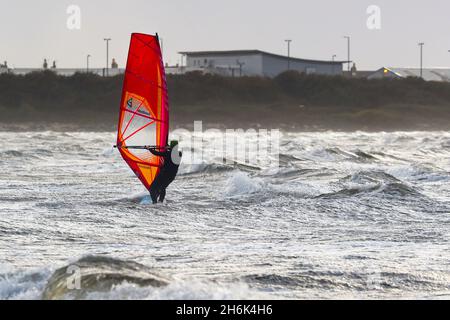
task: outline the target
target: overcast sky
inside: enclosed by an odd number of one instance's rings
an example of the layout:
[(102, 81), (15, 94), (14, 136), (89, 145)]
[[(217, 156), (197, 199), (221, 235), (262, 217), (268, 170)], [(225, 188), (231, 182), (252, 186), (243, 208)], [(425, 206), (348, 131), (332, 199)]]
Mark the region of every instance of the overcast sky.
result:
[[(115, 57), (121, 68), (125, 65), (130, 32), (159, 33), (164, 45), (164, 59), (171, 65), (180, 61), (178, 51), (195, 50), (258, 49), (286, 55), (286, 46), (284, 39), (292, 39), (291, 55), (297, 57), (330, 60), (334, 53), (338, 59), (345, 60), (347, 53), (346, 40), (341, 37), (349, 34), (352, 38), (352, 60), (356, 61), (358, 69), (373, 69), (383, 66), (407, 67), (419, 65), (419, 41), (425, 42), (424, 53), (424, 67), (450, 67), (450, 0), (339, 0), (280, 0), (274, 1), (258, 0), (129, 0), (123, 1), (107, 0), (27, 0), (0, 0), (1, 15), (0, 26), (0, 61), (7, 60), (10, 67), (40, 67), (43, 59), (56, 60), (58, 67), (85, 67), (87, 54), (91, 54), (91, 66), (103, 67), (105, 63), (105, 48), (104, 37), (111, 37), (110, 57)], [(73, 4), (81, 9), (81, 29), (68, 30), (66, 9)], [(366, 11), (370, 5), (377, 5), (381, 10), (381, 30), (370, 30), (366, 23), (369, 16)]]

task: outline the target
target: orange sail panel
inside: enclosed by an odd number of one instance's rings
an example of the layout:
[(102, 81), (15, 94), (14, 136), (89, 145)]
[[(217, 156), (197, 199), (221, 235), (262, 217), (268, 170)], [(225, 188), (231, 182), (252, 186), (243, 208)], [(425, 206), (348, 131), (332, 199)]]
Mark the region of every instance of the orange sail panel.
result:
[(158, 37), (139, 33), (132, 33), (131, 38), (120, 106), (120, 111), (117, 138), (117, 145), (123, 158), (148, 190), (158, 174), (162, 165), (160, 157), (152, 155), (149, 150), (123, 147), (142, 146), (163, 147), (167, 145), (169, 116), (167, 90), (164, 67)]

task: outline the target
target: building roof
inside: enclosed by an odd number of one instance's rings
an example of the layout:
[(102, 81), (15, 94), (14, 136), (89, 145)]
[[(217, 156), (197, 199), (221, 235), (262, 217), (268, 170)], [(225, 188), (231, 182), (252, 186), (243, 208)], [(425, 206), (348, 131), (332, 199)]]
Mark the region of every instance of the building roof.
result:
[[(227, 51), (183, 51), (178, 53), (185, 55), (205, 56), (216, 55), (250, 55), (261, 54), (284, 59), (288, 59), (288, 56), (280, 55), (259, 50), (229, 50)], [(304, 59), (292, 57), (289, 57), (290, 60), (294, 61), (314, 63), (322, 63), (331, 64), (329, 63), (340, 64), (347, 63), (347, 61), (330, 61), (318, 60)]]
[[(450, 82), (450, 68), (422, 68), (422, 78), (427, 81), (445, 81)], [(378, 70), (379, 71), (388, 70), (397, 76), (402, 78), (411, 77), (420, 77), (420, 68), (404, 68), (388, 67), (384, 67)]]

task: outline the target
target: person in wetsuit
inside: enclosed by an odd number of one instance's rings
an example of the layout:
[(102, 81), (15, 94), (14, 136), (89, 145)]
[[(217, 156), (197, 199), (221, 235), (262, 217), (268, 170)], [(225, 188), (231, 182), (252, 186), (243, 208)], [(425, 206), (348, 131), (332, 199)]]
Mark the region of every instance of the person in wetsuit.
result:
[(155, 205), (159, 199), (159, 202), (163, 202), (166, 194), (166, 189), (171, 182), (175, 179), (181, 159), (182, 153), (178, 149), (178, 141), (171, 141), (169, 146), (168, 146), (163, 149), (150, 148), (148, 149), (153, 155), (162, 157), (163, 163), (159, 175), (155, 179), (149, 189), (152, 201)]

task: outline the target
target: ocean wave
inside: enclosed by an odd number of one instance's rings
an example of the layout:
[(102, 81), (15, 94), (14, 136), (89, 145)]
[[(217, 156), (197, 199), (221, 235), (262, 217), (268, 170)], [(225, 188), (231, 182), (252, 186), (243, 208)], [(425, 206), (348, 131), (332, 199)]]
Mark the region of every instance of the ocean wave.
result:
[(17, 271), (15, 272), (9, 268), (3, 267), (0, 270), (0, 300), (33, 300), (40, 299), (48, 278), (50, 274), (49, 270), (45, 269), (34, 271)]
[(219, 283), (215, 281), (196, 280), (175, 281), (163, 287), (140, 287), (128, 282), (113, 286), (110, 291), (104, 292), (91, 292), (86, 295), (86, 299), (115, 300), (135, 299), (142, 300), (236, 300), (259, 299), (269, 298), (268, 295), (250, 288), (247, 284), (239, 282), (235, 283)]
[(75, 153), (78, 155), (82, 154), (85, 155), (90, 155), (90, 153), (88, 153), (86, 148), (79, 144), (71, 142), (72, 143), (66, 143), (55, 146), (54, 151), (58, 153), (67, 154)]
[(258, 287), (264, 287), (268, 286), (273, 287), (288, 287), (298, 289), (309, 289), (316, 288), (332, 290), (344, 289), (356, 292), (364, 292), (368, 294), (375, 292), (383, 292), (386, 290), (422, 290), (427, 291), (448, 289), (446, 285), (441, 283), (439, 278), (425, 277), (418, 275), (406, 273), (386, 272), (367, 264), (362, 267), (360, 272), (326, 271), (317, 271), (311, 270), (303, 272), (292, 274), (288, 276), (282, 276), (275, 274), (257, 274), (245, 276), (242, 279), (251, 285), (255, 285)]
[(99, 256), (86, 256), (68, 265), (56, 270), (48, 280), (42, 294), (42, 299), (54, 299), (69, 298), (82, 299), (92, 292), (109, 292), (112, 288), (125, 282), (141, 287), (151, 286), (156, 287), (166, 286), (170, 281), (166, 278), (153, 272), (150, 272), (146, 266), (134, 262)]
[(334, 148), (322, 148), (314, 149), (311, 153), (310, 151), (310, 155), (313, 159), (329, 161), (337, 160), (337, 159), (341, 160), (349, 156), (349, 154), (336, 147), (332, 147)]
[(343, 272), (331, 272), (333, 271), (319, 273), (306, 271), (308, 272), (293, 274), (290, 276), (280, 276), (275, 274), (257, 275), (252, 275), (244, 277), (244, 280), (251, 284), (255, 285), (260, 288), (271, 287), (278, 287), (285, 288), (285, 287), (298, 290), (301, 289), (309, 289), (318, 288), (330, 290), (345, 289), (345, 290), (352, 289), (359, 285), (355, 280), (353, 274), (347, 274)]
[(372, 193), (373, 194), (379, 193), (384, 195), (402, 197), (408, 196), (419, 197), (423, 197), (423, 195), (412, 187), (402, 182), (402, 181), (387, 173), (382, 171), (362, 171), (345, 177), (340, 180), (340, 184), (344, 184), (345, 187), (337, 191), (320, 195), (315, 198), (321, 198), (334, 199)]
[(249, 283), (254, 283), (270, 285), (294, 286), (296, 286), (300, 284), (301, 283), (300, 279), (297, 279), (293, 277), (277, 275), (278, 274), (255, 274), (251, 275), (247, 275), (241, 278), (243, 280)]
[(331, 199), (336, 199), (354, 196), (358, 195), (362, 193), (366, 193), (374, 191), (379, 190), (380, 186), (376, 185), (377, 186), (367, 186), (350, 188), (346, 188), (333, 192), (321, 194), (315, 197), (316, 198)]
[(261, 170), (261, 166), (260, 168), (259, 166), (232, 160), (230, 159), (223, 158), (222, 161), (222, 163), (224, 163), (228, 165), (228, 166), (232, 166), (232, 168), (237, 169), (242, 171), (251, 172), (257, 172)]
[(19, 158), (24, 157), (24, 153), (20, 151), (14, 150), (5, 150), (7, 151), (2, 151), (0, 154), (2, 157), (13, 158)]
[(187, 165), (181, 164), (181, 165), (179, 169), (178, 175), (183, 176), (191, 175), (195, 174), (208, 173), (212, 174), (213, 173), (220, 173), (230, 171), (235, 169), (231, 166), (223, 164), (219, 164), (211, 163), (209, 164), (205, 162), (202, 162), (204, 163)]
[(353, 174), (347, 176), (341, 179), (341, 182), (346, 183), (366, 184), (369, 183), (397, 183), (401, 181), (392, 175), (383, 171), (375, 170), (373, 171), (359, 171)]
[(358, 158), (359, 160), (368, 161), (372, 161), (379, 160), (375, 156), (371, 154), (358, 149), (354, 151), (354, 153)]
[(223, 283), (213, 280), (192, 279), (188, 280), (176, 280), (156, 272), (144, 265), (135, 262), (100, 256), (87, 256), (69, 263), (53, 272), (47, 269), (26, 272), (20, 271), (15, 272), (9, 268), (0, 268), (0, 300), (10, 299), (17, 300), (22, 299), (33, 300), (42, 299), (49, 300), (74, 299), (89, 300), (93, 299), (110, 300), (124, 299), (179, 300), (209, 300), (232, 299), (258, 299), (269, 298), (266, 294), (250, 288), (247, 283), (241, 282)]
[(227, 172), (235, 170), (239, 170), (249, 172), (256, 172), (262, 169), (259, 167), (241, 163), (234, 161), (228, 161), (224, 158), (222, 163), (210, 163), (204, 162), (196, 164), (181, 164), (177, 175), (184, 176), (199, 174), (206, 174), (204, 173), (210, 174)]
[(143, 191), (137, 192), (131, 194), (127, 196), (123, 196), (119, 198), (113, 198), (102, 200), (98, 200), (89, 202), (94, 205), (99, 205), (107, 207), (114, 207), (118, 205), (124, 205), (130, 207), (136, 207), (136, 205), (145, 205), (152, 204), (152, 200), (148, 191)]
[(39, 149), (32, 149), (33, 153), (35, 153), (40, 156), (52, 156), (53, 154), (53, 152), (51, 150), (47, 149), (37, 148)]
[(60, 136), (63, 134), (59, 132), (49, 131), (42, 131), (38, 133), (33, 133), (32, 136), (33, 139), (48, 141), (54, 141), (55, 137), (56, 136)]
[(312, 158), (317, 160), (334, 161), (345, 161), (362, 162), (366, 163), (367, 162), (373, 162), (378, 160), (378, 158), (372, 154), (358, 149), (350, 151), (343, 150), (338, 147), (329, 147), (327, 148), (322, 148), (314, 150), (311, 154)]
[(386, 195), (398, 197), (404, 197), (408, 196), (416, 198), (423, 198), (424, 196), (419, 192), (414, 189), (414, 188), (402, 183), (388, 183), (390, 184), (383, 185), (380, 189), (379, 191)]
[(258, 176), (267, 177), (273, 177), (272, 183), (283, 183), (294, 180), (299, 179), (314, 178), (334, 175), (336, 173), (334, 169), (322, 168), (317, 169), (315, 168), (304, 168), (290, 167), (286, 168), (274, 168), (261, 172)]
[(110, 148), (104, 148), (102, 152), (101, 153), (102, 156), (108, 158), (114, 156), (115, 150), (113, 147), (108, 147)]
[(387, 137), (385, 141), (390, 144), (391, 143), (408, 143), (416, 140), (417, 138), (409, 134), (408, 135), (404, 134), (406, 135), (401, 134), (403, 135), (391, 136)]
[(65, 202), (61, 201), (57, 201), (59, 202), (40, 202), (35, 204), (35, 206), (39, 208), (56, 209), (60, 209), (74, 206), (70, 203)]
[(149, 197), (149, 192), (143, 191), (144, 192), (139, 192), (131, 194), (130, 196), (124, 197), (121, 198), (113, 201), (113, 200), (106, 201), (105, 204), (108, 205), (115, 203), (118, 201), (122, 203), (130, 203), (141, 204), (145, 204), (146, 198)]
[(408, 180), (421, 181), (433, 182), (440, 181), (445, 181), (450, 179), (450, 173), (445, 171), (430, 164), (410, 164), (412, 165), (396, 166), (391, 168), (387, 170), (391, 175), (404, 179)]
[(263, 188), (263, 180), (259, 178), (252, 178), (246, 173), (240, 171), (236, 171), (228, 179), (225, 191), (225, 195), (228, 197), (233, 197), (247, 195), (255, 193), (259, 191)]
[(293, 163), (298, 162), (305, 161), (304, 159), (297, 157), (293, 155), (288, 154), (280, 153), (278, 157), (279, 157), (279, 159), (280, 163), (285, 164)]
[[(11, 196), (0, 196), (0, 202), (12, 202), (12, 203), (16, 202), (21, 203), (19, 202), (24, 202), (37, 201), (44, 200), (46, 199), (42, 197), (32, 196), (22, 197), (20, 196), (15, 195)], [(19, 188), (23, 186), (17, 185), (8, 185), (8, 188)]]

